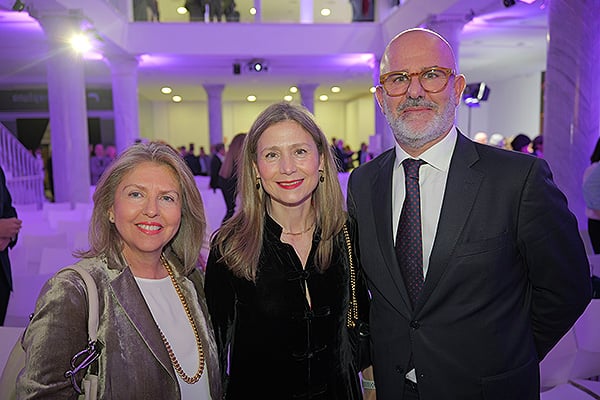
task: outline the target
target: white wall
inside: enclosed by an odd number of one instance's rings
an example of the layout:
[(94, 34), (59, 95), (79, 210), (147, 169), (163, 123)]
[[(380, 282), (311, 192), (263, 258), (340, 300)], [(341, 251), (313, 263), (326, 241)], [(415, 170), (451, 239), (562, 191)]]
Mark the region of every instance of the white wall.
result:
[[(469, 119), (469, 109), (463, 103), (459, 108), (456, 125), (467, 135), (471, 137), (478, 131), (484, 131), (489, 134), (500, 133), (508, 138), (522, 132), (533, 138), (540, 134), (541, 96), (541, 70), (540, 72), (504, 81), (489, 81), (490, 93), (488, 101), (482, 103), (480, 107), (471, 109)], [(140, 103), (140, 124), (142, 137), (150, 139), (163, 140), (174, 146), (185, 145), (193, 141), (197, 147), (204, 146), (208, 149), (209, 143), (207, 102), (186, 102), (180, 103), (152, 102), (142, 99)], [(358, 150), (360, 143), (364, 141), (368, 143), (370, 135), (374, 134), (374, 121), (375, 109), (373, 97), (368, 95), (345, 102), (334, 101), (324, 102), (315, 101), (315, 119), (328, 138), (334, 137), (342, 139), (354, 150)], [(223, 107), (223, 132), (224, 142), (228, 143), (235, 134), (248, 131), (258, 114), (268, 106), (270, 102), (224, 102)]]
[[(486, 81), (491, 90), (488, 101), (482, 103), (480, 107), (471, 109), (471, 136), (480, 131), (487, 132), (489, 136), (494, 133), (499, 133), (508, 138), (512, 137), (519, 133), (524, 133), (532, 139), (541, 133), (540, 119), (541, 113), (541, 70), (540, 72), (504, 81)], [(464, 134), (469, 135), (468, 129), (469, 123), (469, 111), (465, 104), (460, 105), (457, 124)]]

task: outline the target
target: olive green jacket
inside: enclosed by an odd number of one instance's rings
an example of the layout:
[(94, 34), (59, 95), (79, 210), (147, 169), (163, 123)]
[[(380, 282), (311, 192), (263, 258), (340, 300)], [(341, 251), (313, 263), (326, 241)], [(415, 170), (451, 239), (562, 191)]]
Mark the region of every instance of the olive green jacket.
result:
[[(104, 257), (81, 260), (77, 263), (88, 270), (97, 284), (100, 314), (98, 336), (103, 350), (99, 359), (98, 386), (98, 399), (181, 399), (180, 391), (176, 375), (160, 335), (160, 332), (131, 272), (128, 267), (108, 265)], [(22, 399), (59, 399), (78, 398), (64, 372), (69, 370), (71, 357), (87, 346), (87, 305), (85, 284), (77, 273), (69, 270), (57, 274), (44, 285), (37, 301), (34, 315), (26, 331), (22, 343), (27, 355), (26, 366), (17, 379), (17, 398)], [(203, 273), (196, 269), (187, 277), (180, 275), (178, 262), (170, 257), (169, 261), (175, 266), (174, 273), (195, 319), (204, 348), (205, 362), (205, 371), (208, 375), (211, 397), (215, 400), (222, 398), (219, 368), (214, 338), (205, 304), (203, 286)], [(78, 382), (84, 377), (78, 375)]]

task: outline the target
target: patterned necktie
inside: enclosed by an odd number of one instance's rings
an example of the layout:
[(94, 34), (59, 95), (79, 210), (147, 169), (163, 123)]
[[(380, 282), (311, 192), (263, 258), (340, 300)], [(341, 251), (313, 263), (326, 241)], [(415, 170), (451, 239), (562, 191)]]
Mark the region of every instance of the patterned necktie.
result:
[(397, 257), (405, 283), (412, 305), (415, 305), (424, 283), (423, 266), (423, 259), (420, 204), (419, 171), (420, 165), (425, 164), (424, 160), (406, 159), (402, 162), (405, 173), (405, 197), (398, 225), (395, 249)]

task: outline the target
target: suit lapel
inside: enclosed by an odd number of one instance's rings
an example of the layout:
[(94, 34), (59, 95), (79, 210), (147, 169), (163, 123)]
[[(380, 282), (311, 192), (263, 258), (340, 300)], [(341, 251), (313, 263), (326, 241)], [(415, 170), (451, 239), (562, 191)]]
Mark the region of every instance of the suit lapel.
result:
[[(373, 181), (371, 191), (372, 200), (376, 230), (381, 253), (384, 259), (386, 268), (391, 277), (396, 290), (391, 290), (387, 292), (390, 301), (397, 309), (400, 313), (408, 316), (410, 314), (411, 304), (401, 272), (395, 252), (392, 223), (392, 178), (395, 155), (393, 148), (387, 155), (379, 160), (379, 166), (378, 171)], [(403, 307), (399, 308), (397, 307), (403, 303)], [(396, 297), (399, 292), (400, 298)]]
[(173, 379), (177, 379), (175, 375), (167, 352), (151, 313), (141, 293), (129, 268), (125, 268), (115, 279), (111, 281), (111, 286), (119, 303), (135, 328), (143, 339), (150, 350)]
[(472, 169), (472, 165), (478, 161), (479, 157), (474, 144), (459, 132), (455, 149), (451, 161), (436, 235), (430, 259), (428, 271), (424, 286), (416, 307), (416, 311), (421, 309), (436, 287), (445, 272), (452, 253), (456, 246), (461, 233), (471, 211), (483, 177), (481, 173)]

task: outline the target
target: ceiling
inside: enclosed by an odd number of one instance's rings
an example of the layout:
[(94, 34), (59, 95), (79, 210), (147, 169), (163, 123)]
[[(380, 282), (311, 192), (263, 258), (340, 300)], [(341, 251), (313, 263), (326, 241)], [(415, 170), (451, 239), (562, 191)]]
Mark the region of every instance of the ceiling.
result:
[[(303, 81), (321, 83), (315, 94), (327, 93), (331, 100), (347, 100), (366, 94), (372, 83), (373, 56), (359, 62), (354, 62), (355, 55), (331, 54), (300, 55), (290, 54), (271, 54), (268, 59), (270, 70), (264, 73), (250, 73), (243, 70), (246, 59), (234, 54), (207, 55), (203, 54), (163, 54), (172, 57), (169, 67), (145, 64), (138, 69), (139, 94), (151, 101), (170, 101), (169, 97), (160, 93), (160, 86), (169, 85), (186, 101), (207, 99), (202, 84), (212, 82), (226, 84), (223, 101), (243, 101), (248, 94), (255, 94), (260, 100), (277, 101), (287, 94), (290, 86)], [(547, 24), (546, 0), (536, 0), (530, 5), (519, 1), (507, 9), (500, 0), (404, 0), (396, 13), (402, 13), (404, 9), (413, 10), (414, 15), (401, 15), (402, 20), (416, 26), (423, 22), (423, 15), (427, 15), (427, 10), (419, 10), (416, 2), (445, 5), (443, 12), (427, 16), (440, 21), (469, 20), (461, 34), (459, 56), (461, 71), (466, 74), (468, 82), (500, 80), (545, 69)], [(0, 89), (45, 87), (46, 68), (44, 61), (47, 55), (44, 33), (27, 13), (10, 11), (14, 0), (0, 0)], [(261, 19), (264, 24), (298, 23), (299, 19), (300, 0), (261, 0)], [(326, 23), (347, 26), (352, 14), (349, 0), (314, 0), (314, 23)], [(87, 86), (111, 86), (110, 68), (102, 61), (86, 60), (85, 74)], [(176, 14), (176, 10), (185, 0), (159, 0), (161, 23), (188, 24), (188, 16)], [(255, 0), (235, 0), (240, 14), (240, 23), (248, 26), (256, 21), (249, 11)], [(241, 61), (243, 71), (239, 76), (232, 73), (233, 64)], [(323, 17), (319, 12), (324, 6), (332, 10), (331, 16)], [(334, 84), (341, 87), (341, 93), (332, 94), (329, 90)], [(43, 0), (47, 5), (71, 0)], [(191, 40), (224, 40), (219, 38), (195, 38)], [(117, 0), (91, 0), (90, 3)], [(333, 63), (338, 63), (340, 68), (331, 68)], [(34, 3), (42, 0), (29, 0)]]

